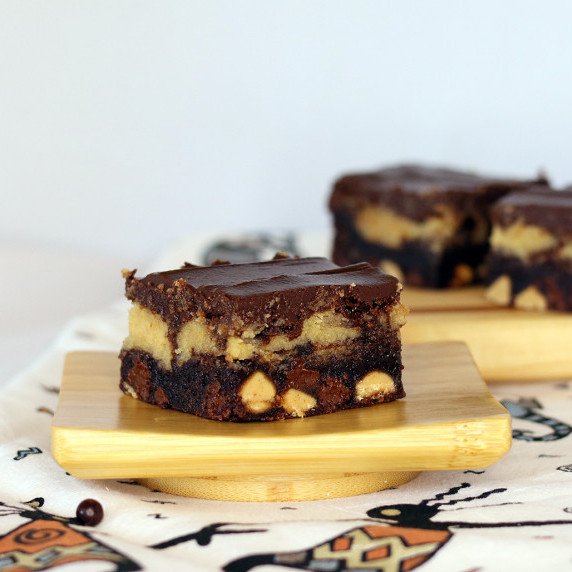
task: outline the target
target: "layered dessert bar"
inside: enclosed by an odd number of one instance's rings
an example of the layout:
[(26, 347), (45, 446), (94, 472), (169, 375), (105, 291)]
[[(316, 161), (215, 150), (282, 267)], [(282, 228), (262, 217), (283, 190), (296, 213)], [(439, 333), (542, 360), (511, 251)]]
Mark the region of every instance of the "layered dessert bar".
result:
[(313, 415), (392, 401), (403, 397), (400, 330), (408, 310), (400, 303), (400, 285), (397, 279), (366, 263), (341, 267), (324, 258), (293, 258), (278, 255), (274, 260), (247, 264), (214, 263), (210, 266), (185, 265), (181, 269), (155, 273), (137, 279), (134, 271), (124, 271), (127, 298), (132, 301), (129, 319), (129, 332), (121, 351), (121, 389), (127, 394), (146, 402), (216, 420), (265, 421)]
[(572, 187), (562, 191), (550, 190), (540, 187), (524, 192), (510, 194), (498, 202), (492, 211), (493, 229), (491, 239), (491, 250), (488, 262), (488, 281), (487, 298), (502, 305), (513, 305), (519, 308), (527, 309), (572, 311)]
[[(348, 175), (337, 180), (330, 197), (329, 207), (333, 215), (335, 231), (332, 258), (337, 264), (345, 265), (364, 260), (396, 276), (408, 285), (437, 288), (461, 286), (484, 279), (483, 262), (489, 248), (488, 240), (490, 232), (489, 209), (491, 204), (509, 192), (531, 186), (531, 182), (498, 179), (447, 169), (405, 165), (384, 169), (373, 173)], [(537, 184), (547, 184), (542, 178)]]

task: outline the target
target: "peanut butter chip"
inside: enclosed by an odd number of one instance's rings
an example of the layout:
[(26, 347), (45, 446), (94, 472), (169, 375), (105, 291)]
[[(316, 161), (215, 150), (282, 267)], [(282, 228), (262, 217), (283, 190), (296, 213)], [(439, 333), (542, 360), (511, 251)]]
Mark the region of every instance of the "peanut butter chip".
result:
[(495, 303), (506, 306), (510, 304), (512, 296), (512, 283), (510, 277), (506, 275), (502, 275), (491, 284), (487, 290), (485, 295), (488, 300)]
[(296, 389), (290, 389), (282, 396), (281, 403), (284, 410), (293, 415), (299, 417), (304, 417), (305, 412), (315, 407), (317, 403), (316, 399), (310, 395)]
[(356, 385), (355, 390), (356, 394), (356, 398), (359, 402), (364, 399), (374, 397), (391, 392), (395, 389), (395, 385), (393, 379), (386, 373), (379, 371), (372, 371), (364, 376)]
[(543, 296), (535, 286), (531, 285), (517, 295), (515, 297), (514, 303), (517, 308), (528, 310), (546, 310), (548, 306), (546, 298)]
[(257, 371), (247, 378), (239, 390), (239, 395), (243, 403), (248, 410), (254, 413), (263, 413), (272, 407), (276, 394), (276, 389), (274, 384), (264, 373)]
[(472, 283), (474, 279), (474, 272), (471, 266), (463, 263), (456, 265), (454, 269), (453, 277), (450, 283), (450, 287), (460, 287)]

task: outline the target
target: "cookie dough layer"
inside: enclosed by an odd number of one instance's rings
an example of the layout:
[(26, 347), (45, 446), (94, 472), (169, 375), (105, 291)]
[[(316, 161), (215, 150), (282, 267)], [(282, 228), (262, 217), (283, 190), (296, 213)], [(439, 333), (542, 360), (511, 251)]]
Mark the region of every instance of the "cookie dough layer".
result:
[[(223, 356), (227, 362), (256, 358), (265, 361), (279, 360), (282, 353), (312, 344), (315, 351), (336, 346), (343, 346), (360, 336), (360, 327), (353, 326), (348, 319), (333, 311), (318, 312), (304, 320), (300, 334), (291, 340), (285, 333), (269, 337), (260, 336), (254, 329), (247, 329), (239, 335), (223, 336), (213, 328), (209, 328), (205, 320), (191, 320), (182, 327), (176, 338), (176, 349), (169, 339), (168, 332), (168, 324), (158, 315), (135, 303), (129, 313), (129, 335), (123, 343), (123, 349), (140, 349), (149, 353), (167, 370), (171, 369), (171, 359), (175, 353), (177, 365), (181, 365), (193, 357), (204, 355)], [(407, 312), (403, 306), (399, 305), (389, 309), (388, 313), (378, 316), (381, 326), (387, 325), (394, 330), (398, 330), (405, 322)]]
[(400, 285), (397, 280), (366, 264), (342, 268), (324, 259), (281, 259), (270, 262), (244, 265), (219, 264), (209, 267), (187, 266), (180, 270), (137, 278), (134, 272), (125, 272), (127, 296), (134, 302), (130, 314), (130, 327), (121, 352), (121, 389), (127, 394), (147, 402), (218, 420), (270, 420), (312, 415), (389, 401), (402, 397), (400, 328), (408, 311), (399, 303)]

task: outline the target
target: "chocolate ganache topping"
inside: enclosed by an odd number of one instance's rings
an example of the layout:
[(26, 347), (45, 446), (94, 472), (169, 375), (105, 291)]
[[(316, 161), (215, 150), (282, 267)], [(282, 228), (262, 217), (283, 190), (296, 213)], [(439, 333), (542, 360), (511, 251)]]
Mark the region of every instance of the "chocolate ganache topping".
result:
[(352, 203), (357, 207), (374, 203), (387, 204), (391, 209), (412, 219), (420, 221), (433, 214), (436, 205), (450, 203), (461, 212), (472, 203), (499, 198), (510, 191), (523, 189), (535, 185), (548, 185), (547, 180), (541, 176), (535, 180), (525, 181), (483, 176), (469, 172), (459, 171), (446, 168), (435, 168), (412, 165), (402, 165), (383, 169), (369, 173), (345, 175), (336, 181), (330, 200), (330, 207), (333, 211)]
[(341, 267), (324, 258), (311, 258), (282, 258), (264, 262), (244, 264), (232, 264), (220, 263), (206, 267), (186, 265), (180, 269), (150, 274), (142, 278), (135, 278), (135, 271), (126, 272), (126, 296), (160, 315), (175, 329), (181, 322), (200, 315), (224, 320), (226, 316), (239, 316), (246, 321), (261, 320), (281, 320), (287, 323), (298, 323), (310, 314), (331, 308), (333, 301), (342, 299), (345, 306), (355, 307), (361, 304), (381, 305), (394, 298), (398, 298), (400, 287), (397, 279), (365, 262)]

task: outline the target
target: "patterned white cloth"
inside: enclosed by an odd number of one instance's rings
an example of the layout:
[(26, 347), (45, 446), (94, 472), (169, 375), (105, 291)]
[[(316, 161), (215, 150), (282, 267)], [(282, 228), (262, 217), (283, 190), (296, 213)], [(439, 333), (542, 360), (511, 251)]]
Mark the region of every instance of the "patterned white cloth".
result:
[[(57, 400), (64, 356), (70, 350), (118, 350), (127, 328), (127, 304), (121, 302), (97, 314), (79, 318), (69, 325), (51, 349), (17, 377), (0, 393), (0, 570), (107, 570), (229, 570), (312, 570), (321, 572), (351, 570), (462, 572), (520, 570), (572, 570), (572, 381), (553, 381), (491, 385), (492, 392), (512, 412), (514, 437), (511, 451), (494, 465), (483, 470), (428, 472), (397, 488), (361, 496), (319, 501), (259, 503), (221, 502), (178, 497), (147, 489), (131, 480), (81, 480), (67, 474), (51, 456), (50, 427)], [(104, 520), (96, 526), (83, 526), (75, 517), (76, 506), (85, 498), (96, 498), (104, 508)]]

